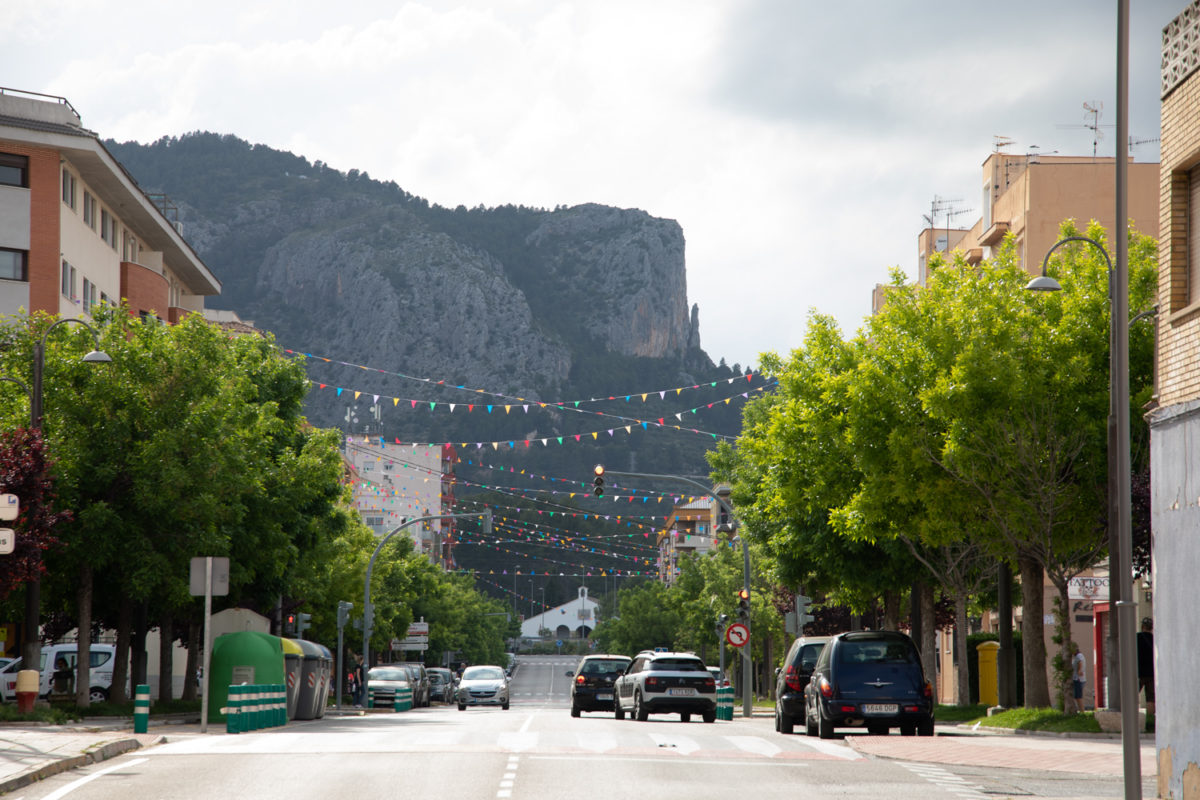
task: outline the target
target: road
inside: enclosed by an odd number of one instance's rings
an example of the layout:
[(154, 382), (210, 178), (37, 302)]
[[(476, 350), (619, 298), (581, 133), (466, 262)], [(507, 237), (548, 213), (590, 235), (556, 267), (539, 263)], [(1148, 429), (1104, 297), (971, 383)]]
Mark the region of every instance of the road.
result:
[(512, 709), (474, 708), (461, 712), (449, 704), (404, 713), (339, 716), (248, 734), (168, 735), (167, 743), (48, 779), (15, 794), (16, 800), (128, 800), (132, 798), (191, 798), (245, 797), (267, 799), (425, 797), (464, 798), (580, 798), (649, 792), (668, 798), (726, 798), (752, 792), (753, 798), (844, 798), (867, 800), (957, 800), (987, 797), (1121, 797), (1120, 779), (1047, 771), (970, 768), (881, 759), (861, 755), (840, 739), (829, 741), (777, 734), (769, 718), (680, 723), (678, 715), (652, 716), (648, 722), (618, 721), (608, 712), (569, 717), (569, 680), (564, 673), (575, 666), (575, 657), (523, 657), (513, 682)]

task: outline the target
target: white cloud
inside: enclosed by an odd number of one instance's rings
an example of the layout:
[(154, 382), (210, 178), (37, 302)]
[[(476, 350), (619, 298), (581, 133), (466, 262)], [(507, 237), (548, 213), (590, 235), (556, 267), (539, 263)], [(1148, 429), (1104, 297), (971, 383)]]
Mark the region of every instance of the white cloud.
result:
[[(430, 2), (275, 0), (162, 3), (145, 0), (13, 0), (0, 39), (8, 85), (67, 96), (90, 127), (108, 137), (146, 141), (199, 129), (230, 133), (346, 169), (359, 169), (444, 205), (609, 203), (679, 220), (687, 237), (690, 299), (700, 303), (702, 341), (712, 357), (748, 365), (764, 350), (786, 351), (800, 342), (810, 306), (835, 316), (849, 333), (869, 310), (871, 289), (893, 265), (915, 272), (915, 239), (934, 194), (977, 205), (979, 169), (996, 133), (1065, 153), (1087, 153), (1091, 131), (1056, 126), (1083, 123), (1082, 102), (1103, 101), (1106, 122), (1113, 121), (1114, 12), (1084, 0), (1048, 4), (1016, 0), (1004, 6), (849, 1), (835, 4), (776, 0), (552, 2), (548, 0)], [(1181, 0), (1153, 0), (1133, 8), (1131, 134), (1156, 137), (1159, 30), (1182, 9)], [(1151, 144), (1134, 151), (1139, 160), (1158, 157)]]

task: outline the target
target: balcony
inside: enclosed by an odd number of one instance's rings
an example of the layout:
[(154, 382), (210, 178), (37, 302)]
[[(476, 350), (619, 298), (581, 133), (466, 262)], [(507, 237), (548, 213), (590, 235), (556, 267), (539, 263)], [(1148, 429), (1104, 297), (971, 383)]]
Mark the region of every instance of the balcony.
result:
[(982, 246), (995, 246), (1001, 242), (1010, 229), (1010, 223), (1006, 221), (996, 221), (984, 232), (979, 241)]

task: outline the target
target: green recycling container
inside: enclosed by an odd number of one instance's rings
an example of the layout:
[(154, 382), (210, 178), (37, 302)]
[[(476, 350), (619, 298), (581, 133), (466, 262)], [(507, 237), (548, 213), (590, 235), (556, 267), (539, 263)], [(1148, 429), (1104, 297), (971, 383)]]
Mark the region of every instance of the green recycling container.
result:
[(225, 716), (221, 710), (227, 704), (229, 687), (233, 685), (250, 684), (282, 683), (286, 682), (282, 641), (279, 637), (252, 631), (243, 631), (221, 635), (215, 640), (211, 657), (207, 688), (209, 695), (209, 708), (208, 719), (209, 723), (225, 723)]

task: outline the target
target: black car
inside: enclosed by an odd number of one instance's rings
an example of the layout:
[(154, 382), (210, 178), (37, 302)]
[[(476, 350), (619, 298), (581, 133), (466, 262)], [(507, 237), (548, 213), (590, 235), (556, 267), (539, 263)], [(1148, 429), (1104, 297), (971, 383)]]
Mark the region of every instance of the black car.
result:
[(628, 667), (631, 662), (629, 657), (620, 655), (596, 654), (585, 656), (577, 666), (576, 670), (567, 672), (565, 676), (574, 678), (571, 685), (571, 715), (578, 718), (582, 711), (613, 711), (613, 683)]
[(801, 636), (792, 643), (781, 667), (777, 672), (774, 713), (775, 727), (776, 731), (787, 734), (793, 733), (795, 722), (803, 719), (805, 711), (804, 689), (808, 684), (819, 657), (830, 637), (824, 636)]
[(426, 669), (430, 684), (430, 699), (449, 703), (454, 701), (454, 675), (449, 669), (433, 667)]
[(855, 631), (837, 635), (827, 643), (818, 660), (808, 685), (804, 690), (806, 734), (826, 739), (832, 738), (836, 727), (865, 727), (871, 734), (885, 734), (893, 727), (898, 727), (903, 735), (933, 736), (934, 722), (932, 686), (925, 678), (918, 651), (910, 638), (903, 633), (888, 631)]

